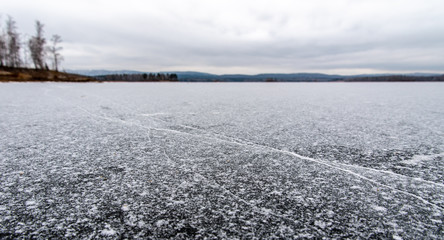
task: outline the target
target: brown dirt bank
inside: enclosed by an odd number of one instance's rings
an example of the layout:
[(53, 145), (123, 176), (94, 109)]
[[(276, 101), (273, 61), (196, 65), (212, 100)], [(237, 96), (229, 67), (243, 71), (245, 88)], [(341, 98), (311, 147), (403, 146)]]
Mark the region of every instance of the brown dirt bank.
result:
[(86, 82), (97, 81), (96, 79), (86, 76), (55, 71), (49, 70), (45, 70), (24, 68), (20, 68), (0, 67), (0, 82), (29, 82), (42, 81), (65, 82)]

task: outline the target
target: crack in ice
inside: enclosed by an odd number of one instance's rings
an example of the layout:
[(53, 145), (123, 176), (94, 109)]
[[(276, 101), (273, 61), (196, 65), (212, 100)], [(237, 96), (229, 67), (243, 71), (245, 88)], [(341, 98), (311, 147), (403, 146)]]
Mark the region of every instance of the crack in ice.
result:
[[(419, 196), (409, 192), (402, 190), (396, 188), (376, 181), (372, 179), (359, 174), (350, 170), (335, 166), (327, 162), (288, 151), (279, 149), (264, 145), (235, 138), (222, 135), (226, 140), (213, 135), (218, 133), (209, 133), (210, 136), (201, 134), (196, 134), (165, 128), (159, 128), (149, 127), (136, 123), (127, 121), (120, 119), (98, 115), (91, 112), (77, 104), (77, 106), (64, 100), (59, 97), (56, 97), (60, 100), (76, 107), (84, 112), (88, 113), (89, 115), (97, 117), (108, 121), (115, 122), (131, 126), (135, 126), (149, 130), (161, 131), (174, 133), (179, 134), (183, 134), (195, 137), (205, 138), (234, 144), (242, 146), (252, 147), (256, 147), (296, 157), (297, 158), (309, 161), (329, 167), (349, 174), (377, 185), (403, 194), (417, 199), (442, 211), (444, 211), (444, 209), (438, 205), (431, 202)], [(184, 125), (180, 125), (192, 129), (202, 131), (208, 133), (207, 131)], [(443, 187), (438, 184), (434, 184), (441, 187)], [(45, 95), (49, 95), (49, 93), (45, 93)], [(371, 169), (374, 171), (381, 171), (377, 170)], [(422, 181), (427, 182), (427, 181), (421, 179)], [(413, 178), (414, 179), (419, 180), (419, 179)], [(355, 167), (354, 165), (351, 166)]]
[[(249, 142), (244, 143), (236, 141), (230, 141), (222, 139), (215, 137), (211, 137), (203, 135), (198, 135), (179, 131), (175, 130), (170, 131), (172, 132), (200, 137), (203, 137), (217, 140), (235, 144), (249, 147), (254, 146), (270, 150), (270, 151), (279, 152), (284, 154), (289, 155), (305, 160), (313, 162), (330, 167), (347, 173), (367, 181), (379, 186), (387, 188), (412, 197), (417, 199), (421, 201), (426, 204), (433, 206), (443, 211), (444, 209), (438, 205), (431, 202), (419, 196), (406, 191), (401, 190), (385, 184), (376, 181), (347, 169), (342, 168), (317, 159), (305, 156), (292, 152), (271, 147), (255, 143)], [(160, 130), (167, 131), (167, 129), (155, 129)]]
[[(349, 164), (341, 163), (337, 163), (335, 164), (339, 165), (356, 168), (361, 168), (367, 170), (394, 175), (400, 177), (407, 178), (411, 179), (415, 181), (424, 182), (430, 184), (435, 185), (439, 187), (444, 188), (444, 184), (438, 183), (431, 181), (419, 178), (412, 177), (404, 175), (389, 171), (376, 169), (362, 166)], [(179, 124), (178, 126), (182, 126), (182, 127), (198, 131), (204, 132), (208, 134), (219, 136), (230, 140), (237, 143), (242, 143), (248, 145), (256, 145), (270, 148), (272, 147), (267, 146), (241, 139), (228, 136), (222, 134), (205, 131), (204, 130), (193, 127), (186, 125)], [(444, 153), (439, 154), (429, 155), (431, 157), (444, 156)], [(273, 150), (279, 150), (281, 149), (273, 148)], [(308, 157), (303, 156), (307, 159)], [(298, 155), (301, 156), (303, 155)], [(315, 158), (310, 158), (313, 159)], [(317, 160), (320, 161), (322, 160)], [(321, 161), (324, 162), (326, 161)]]

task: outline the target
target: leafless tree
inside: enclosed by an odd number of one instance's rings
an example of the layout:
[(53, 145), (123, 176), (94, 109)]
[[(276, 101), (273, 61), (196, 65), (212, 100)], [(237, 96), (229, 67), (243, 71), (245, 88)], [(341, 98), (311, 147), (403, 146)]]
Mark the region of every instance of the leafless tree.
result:
[(49, 53), (52, 55), (53, 66), (53, 70), (58, 71), (58, 67), (63, 58), (60, 53), (60, 51), (64, 48), (59, 46), (59, 45), (62, 41), (61, 37), (58, 35), (53, 35), (51, 39), (51, 41), (52, 45), (48, 48)]
[(6, 61), (7, 49), (6, 44), (6, 40), (3, 34), (1, 34), (0, 37), (0, 66), (4, 66), (4, 65)]
[(0, 66), (2, 66), (6, 65), (7, 51), (7, 46), (6, 37), (1, 28), (0, 30)]
[(24, 35), (23, 33), (22, 41), (21, 41), (23, 57), (22, 63), (22, 67), (28, 68), (29, 67), (30, 59), (30, 54), (28, 45), (29, 39), (29, 35), (25, 33)]
[(44, 31), (43, 30), (44, 25), (37, 20), (35, 25), (36, 29), (36, 36), (31, 37), (31, 38), (28, 43), (29, 48), (31, 55), (31, 57), (35, 67), (36, 68), (44, 69), (45, 65), (44, 61), (45, 51), (45, 46), (46, 40), (43, 35)]
[(7, 39), (6, 43), (7, 47), (7, 65), (11, 67), (20, 67), (21, 60), (20, 59), (20, 44), (19, 35), (16, 30), (16, 22), (9, 15), (7, 22), (6, 21)]

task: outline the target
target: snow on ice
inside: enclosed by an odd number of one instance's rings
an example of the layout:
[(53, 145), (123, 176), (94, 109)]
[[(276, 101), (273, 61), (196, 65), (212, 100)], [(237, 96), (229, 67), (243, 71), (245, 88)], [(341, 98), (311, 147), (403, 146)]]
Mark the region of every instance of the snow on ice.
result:
[(440, 83), (247, 83), (243, 84), (175, 83), (94, 83), (82, 84), (60, 83), (1, 83), (0, 88), (0, 226), (0, 239), (37, 238), (113, 239), (128, 238), (144, 239), (259, 238), (333, 238), (440, 239), (444, 238), (442, 225), (444, 202), (444, 136), (441, 131), (444, 124), (444, 86)]

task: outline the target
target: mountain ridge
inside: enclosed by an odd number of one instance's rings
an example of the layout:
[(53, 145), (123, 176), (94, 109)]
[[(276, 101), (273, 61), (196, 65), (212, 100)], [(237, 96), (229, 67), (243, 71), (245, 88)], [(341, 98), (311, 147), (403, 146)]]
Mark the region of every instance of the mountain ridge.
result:
[[(176, 73), (179, 81), (190, 82), (310, 82), (353, 81), (443, 81), (444, 75), (435, 73), (416, 73), (398, 74), (394, 73), (378, 74), (368, 74), (346, 75), (302, 72), (298, 73), (264, 73), (249, 75), (251, 74), (215, 74), (193, 71), (163, 71), (154, 73)], [(68, 70), (68, 72), (89, 76), (103, 80), (103, 76), (128, 74), (126, 75), (142, 75), (149, 72), (136, 71), (132, 70)]]
[(69, 69), (65, 72), (76, 74), (88, 76), (95, 76), (115, 74), (132, 74), (155, 73), (174, 73), (184, 75), (214, 76), (252, 76), (275, 75), (320, 75), (340, 77), (357, 77), (380, 76), (391, 76), (395, 75), (416, 76), (438, 76), (444, 74), (436, 73), (415, 72), (409, 73), (386, 73), (364, 74), (355, 74), (351, 75), (341, 74), (330, 74), (311, 72), (305, 72), (283, 73), (272, 73), (246, 74), (214, 74), (205, 72), (193, 71), (166, 71), (152, 72), (148, 71), (126, 70), (113, 70), (99, 69), (81, 70), (77, 70)]

